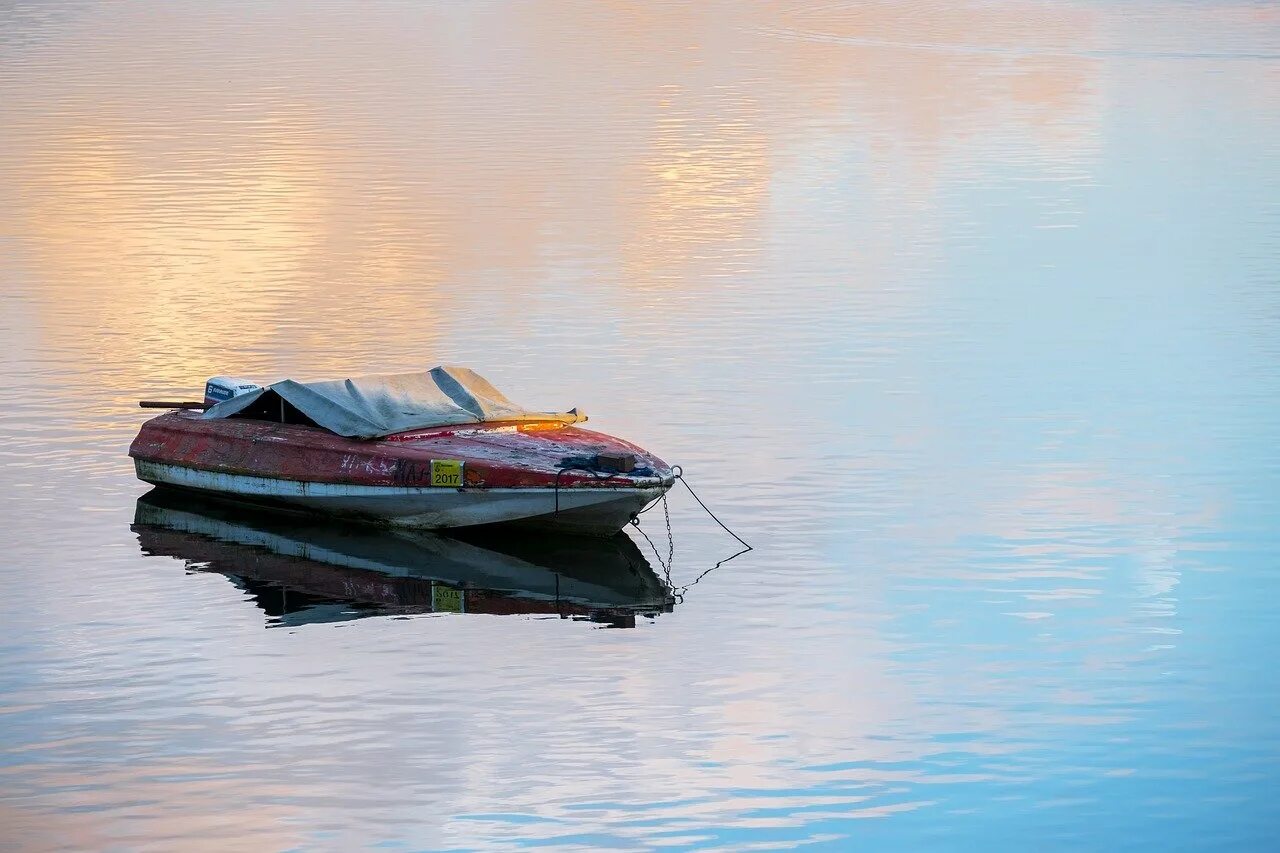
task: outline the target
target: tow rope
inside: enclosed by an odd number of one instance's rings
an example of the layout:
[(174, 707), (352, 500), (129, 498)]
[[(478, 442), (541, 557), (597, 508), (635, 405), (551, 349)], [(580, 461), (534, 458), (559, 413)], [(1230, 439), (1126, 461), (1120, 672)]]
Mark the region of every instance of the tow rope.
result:
[[(672, 580), (671, 572), (674, 559), (674, 542), (666, 493), (631, 517), (630, 522), (647, 542), (664, 573), (665, 580), (677, 603), (683, 602), (683, 598), (686, 592), (713, 571), (728, 562), (754, 549), (751, 545), (731, 529), (713, 513), (690, 486), (680, 466), (676, 465), (673, 469), (674, 478), (681, 482), (689, 493), (710, 518), (741, 545), (741, 549), (719, 561), (696, 576), (691, 582), (677, 587)], [(667, 557), (665, 561), (654, 542), (640, 526), (639, 516), (652, 509), (660, 503), (662, 504), (668, 542)]]

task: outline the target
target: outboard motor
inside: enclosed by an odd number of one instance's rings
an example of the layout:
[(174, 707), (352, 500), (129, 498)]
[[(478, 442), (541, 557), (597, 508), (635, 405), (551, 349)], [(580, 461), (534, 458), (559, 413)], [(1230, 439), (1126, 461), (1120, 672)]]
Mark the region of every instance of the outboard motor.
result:
[(206, 408), (260, 388), (262, 386), (244, 379), (222, 376), (210, 378), (206, 383), (204, 401)]

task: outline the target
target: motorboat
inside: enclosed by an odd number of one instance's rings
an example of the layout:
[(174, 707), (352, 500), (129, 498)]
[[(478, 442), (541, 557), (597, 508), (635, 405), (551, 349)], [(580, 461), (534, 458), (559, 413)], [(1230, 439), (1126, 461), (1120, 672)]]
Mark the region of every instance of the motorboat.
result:
[(176, 409), (144, 422), (129, 451), (139, 478), (148, 483), (214, 494), (239, 500), (409, 528), (442, 529), (495, 524), (516, 524), (573, 533), (606, 536), (617, 532), (672, 487), (679, 471), (645, 449), (612, 436), (581, 427), (588, 417), (576, 409), (560, 412), (530, 411), (516, 404), (475, 372), (465, 367), (441, 366), (427, 371), (312, 382), (287, 379), (266, 385), (229, 377), (214, 377), (206, 385), (204, 402), (142, 401), (143, 407)]
[(472, 532), (469, 539), (406, 528), (384, 529), (303, 515), (260, 510), (237, 503), (161, 487), (138, 499), (132, 528), (145, 555), (177, 558), (193, 571), (223, 574), (263, 610), (272, 626), (348, 620), (365, 616), (434, 613), (552, 616), (596, 622), (615, 627), (634, 627), (637, 616), (652, 617), (672, 610), (675, 600), (668, 585), (656, 575), (632, 540), (620, 532), (610, 537), (552, 536), (512, 529)]

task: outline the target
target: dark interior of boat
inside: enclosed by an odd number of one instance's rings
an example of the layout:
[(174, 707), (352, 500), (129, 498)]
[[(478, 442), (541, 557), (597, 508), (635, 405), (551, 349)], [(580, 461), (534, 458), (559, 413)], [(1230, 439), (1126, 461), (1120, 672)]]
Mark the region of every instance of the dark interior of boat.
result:
[(242, 410), (228, 417), (270, 421), (268, 422), (312, 426), (318, 426), (317, 423), (274, 391), (267, 389), (259, 398)]

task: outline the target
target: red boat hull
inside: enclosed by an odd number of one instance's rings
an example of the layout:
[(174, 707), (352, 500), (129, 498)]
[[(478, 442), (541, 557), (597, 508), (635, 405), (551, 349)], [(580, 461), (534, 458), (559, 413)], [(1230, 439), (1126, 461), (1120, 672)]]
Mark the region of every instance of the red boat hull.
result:
[[(186, 487), (254, 501), (287, 504), (298, 508), (427, 528), (522, 521), (562, 529), (601, 534), (615, 532), (640, 508), (663, 493), (675, 481), (669, 465), (641, 448), (605, 434), (561, 424), (485, 424), (417, 430), (374, 440), (347, 439), (316, 427), (234, 418), (205, 420), (192, 413), (178, 411), (146, 421), (130, 448), (140, 478), (156, 484)], [(624, 474), (595, 470), (591, 460), (600, 454), (634, 454), (636, 468)], [(460, 483), (452, 488), (433, 485), (433, 463), (444, 460), (460, 469)]]

